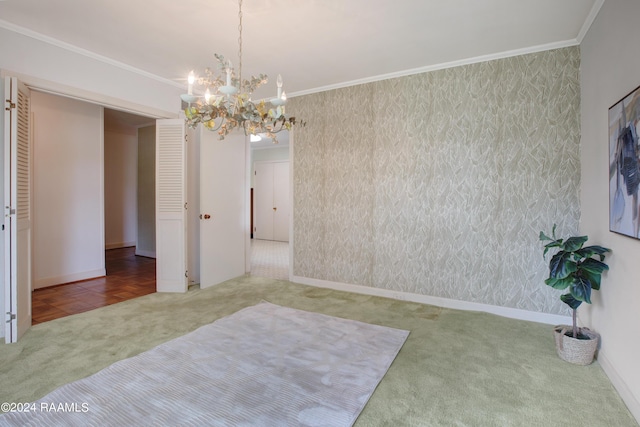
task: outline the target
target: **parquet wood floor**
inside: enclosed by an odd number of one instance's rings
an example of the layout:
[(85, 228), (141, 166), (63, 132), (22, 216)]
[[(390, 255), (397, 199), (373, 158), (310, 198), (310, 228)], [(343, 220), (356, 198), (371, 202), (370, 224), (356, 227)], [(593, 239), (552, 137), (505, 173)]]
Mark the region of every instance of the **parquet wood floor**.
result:
[(135, 247), (112, 249), (105, 251), (107, 276), (34, 290), (32, 294), (32, 324), (36, 324), (120, 302), (155, 292), (156, 288), (156, 266), (155, 259), (135, 256)]

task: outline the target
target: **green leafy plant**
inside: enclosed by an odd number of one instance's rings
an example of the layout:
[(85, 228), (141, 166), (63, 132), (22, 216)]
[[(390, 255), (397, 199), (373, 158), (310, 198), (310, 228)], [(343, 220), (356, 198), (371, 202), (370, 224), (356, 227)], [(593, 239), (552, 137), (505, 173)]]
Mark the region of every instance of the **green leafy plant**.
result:
[(551, 250), (557, 248), (558, 250), (552, 257), (549, 263), (549, 277), (544, 281), (548, 285), (559, 290), (569, 290), (560, 299), (572, 309), (573, 327), (573, 337), (580, 339), (589, 339), (581, 334), (576, 322), (576, 310), (583, 302), (591, 304), (591, 291), (600, 289), (602, 273), (610, 268), (604, 262), (605, 254), (612, 250), (597, 245), (583, 247), (589, 236), (578, 236), (570, 237), (565, 240), (556, 238), (556, 225), (554, 224), (552, 232), (552, 237), (548, 237), (544, 232), (540, 232), (539, 239), (544, 242), (549, 241), (544, 247), (543, 258)]

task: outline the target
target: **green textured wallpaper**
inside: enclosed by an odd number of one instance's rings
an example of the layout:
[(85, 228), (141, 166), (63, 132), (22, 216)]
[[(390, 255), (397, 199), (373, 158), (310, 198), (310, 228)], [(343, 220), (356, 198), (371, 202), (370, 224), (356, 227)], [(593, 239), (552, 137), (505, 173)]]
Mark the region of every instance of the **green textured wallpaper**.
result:
[(376, 82), (291, 99), (287, 112), (307, 121), (307, 127), (296, 129), (294, 153), (294, 275), (298, 276), (549, 313), (567, 314), (556, 292), (542, 284), (547, 271), (538, 239), (539, 230), (549, 230), (555, 222), (563, 233), (576, 232), (579, 220), (580, 157), (579, 153), (580, 127), (579, 47), (570, 47)]

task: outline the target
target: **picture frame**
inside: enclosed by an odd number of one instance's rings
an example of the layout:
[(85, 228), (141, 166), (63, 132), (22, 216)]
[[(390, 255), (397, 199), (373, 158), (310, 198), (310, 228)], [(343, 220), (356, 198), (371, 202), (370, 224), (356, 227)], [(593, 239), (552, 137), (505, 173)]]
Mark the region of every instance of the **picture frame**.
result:
[(640, 85), (609, 108), (609, 213), (610, 231), (635, 238), (640, 240), (640, 148), (638, 134), (640, 130)]

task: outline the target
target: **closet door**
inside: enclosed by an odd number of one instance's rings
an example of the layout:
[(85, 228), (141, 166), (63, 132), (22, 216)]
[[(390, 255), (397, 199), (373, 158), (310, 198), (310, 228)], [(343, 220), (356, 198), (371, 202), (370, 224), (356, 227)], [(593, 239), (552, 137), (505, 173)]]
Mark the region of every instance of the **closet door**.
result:
[(274, 172), (273, 163), (263, 162), (256, 162), (254, 172), (254, 239), (273, 240), (274, 236), (273, 223), (274, 202), (273, 197)]
[(5, 342), (15, 343), (31, 325), (31, 224), (32, 220), (31, 209), (31, 169), (30, 98), (29, 89), (13, 77), (6, 77), (4, 90), (5, 100), (4, 127), (4, 162), (5, 242), (5, 275), (4, 279), (5, 293)]
[(289, 162), (273, 163), (273, 187), (274, 191), (273, 198), (275, 208), (273, 212), (273, 240), (289, 242)]
[(186, 132), (184, 119), (168, 119), (156, 121), (156, 276), (158, 292), (186, 292), (188, 286), (186, 252), (186, 231), (187, 224), (186, 207)]
[(258, 239), (284, 241), (288, 243), (289, 237), (289, 161), (283, 162), (256, 162), (254, 168), (254, 238)]

